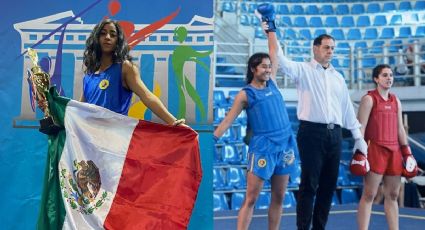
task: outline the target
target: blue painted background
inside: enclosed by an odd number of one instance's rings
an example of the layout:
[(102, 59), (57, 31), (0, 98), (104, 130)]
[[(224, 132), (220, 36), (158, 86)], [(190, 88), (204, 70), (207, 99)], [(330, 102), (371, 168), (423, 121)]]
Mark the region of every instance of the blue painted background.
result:
[[(19, 33), (13, 28), (13, 24), (43, 17), (66, 11), (72, 10), (75, 14), (83, 10), (96, 0), (67, 0), (63, 1), (51, 0), (36, 1), (23, 0), (19, 1), (2, 1), (2, 13), (0, 17), (0, 114), (0, 182), (0, 229), (34, 229), (36, 221), (41, 193), (41, 183), (45, 165), (47, 146), (47, 138), (35, 129), (21, 128), (13, 128), (12, 120), (20, 114), (23, 65), (23, 57), (19, 55), (21, 51), (21, 39)], [(172, 0), (139, 1), (121, 0), (121, 10), (113, 19), (132, 21), (136, 24), (149, 24), (167, 15), (181, 6), (181, 12), (172, 20), (171, 24), (184, 24), (189, 22), (195, 14), (209, 18), (213, 16), (213, 0)], [(192, 127), (200, 132), (201, 156), (204, 176), (189, 228), (194, 229), (212, 229), (212, 211), (211, 160), (212, 152), (210, 140), (212, 130), (208, 124), (197, 124)], [(95, 24), (108, 14), (108, 0), (103, 0), (81, 17), (85, 24)], [(72, 81), (68, 78), (63, 78), (62, 83), (67, 94), (73, 94)], [(73, 76), (73, 68), (62, 67), (63, 76)], [(149, 70), (149, 66), (138, 63), (141, 67)], [(147, 86), (151, 88), (152, 82), (147, 82)], [(37, 117), (41, 118), (41, 113), (37, 112)]]

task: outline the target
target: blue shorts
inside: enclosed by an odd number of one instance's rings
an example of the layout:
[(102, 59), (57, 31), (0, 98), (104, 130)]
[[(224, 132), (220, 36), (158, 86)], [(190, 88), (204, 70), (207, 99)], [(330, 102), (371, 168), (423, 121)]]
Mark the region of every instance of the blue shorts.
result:
[(264, 180), (268, 180), (274, 175), (286, 175), (291, 173), (295, 168), (295, 153), (293, 149), (290, 149), (286, 151), (282, 151), (270, 154), (265, 154), (249, 153), (248, 158), (249, 156), (248, 163), (248, 171), (253, 173), (255, 175)]

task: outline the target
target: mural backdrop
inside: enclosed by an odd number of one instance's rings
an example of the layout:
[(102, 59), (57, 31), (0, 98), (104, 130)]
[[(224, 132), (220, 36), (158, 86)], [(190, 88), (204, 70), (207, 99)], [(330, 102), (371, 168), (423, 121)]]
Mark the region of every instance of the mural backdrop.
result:
[[(1, 101), (0, 126), (0, 194), (3, 199), (0, 209), (0, 222), (3, 229), (33, 229), (36, 221), (41, 191), (41, 185), (47, 150), (47, 138), (35, 128), (42, 117), (42, 112), (31, 102), (27, 79), (27, 71), (32, 62), (26, 55), (26, 49), (30, 47), (36, 49), (42, 68), (52, 76), (52, 83), (56, 85), (62, 95), (79, 100), (82, 88), (82, 59), (86, 39), (95, 24), (106, 17), (120, 21), (132, 50), (133, 61), (139, 65), (142, 79), (149, 89), (156, 94), (176, 117), (185, 117), (188, 123), (200, 133), (201, 153), (204, 175), (190, 227), (196, 229), (212, 228), (211, 166), (205, 162), (211, 162), (211, 149), (209, 145), (210, 122), (212, 118), (211, 100), (212, 94), (212, 78), (211, 74), (213, 42), (213, 0), (173, 0), (138, 1), (122, 0), (84, 0), (62, 1), (47, 0), (37, 1), (22, 0), (17, 3), (10, 1), (2, 3), (2, 9), (0, 29), (0, 94)], [(158, 120), (139, 100), (134, 97), (129, 115), (141, 119)]]

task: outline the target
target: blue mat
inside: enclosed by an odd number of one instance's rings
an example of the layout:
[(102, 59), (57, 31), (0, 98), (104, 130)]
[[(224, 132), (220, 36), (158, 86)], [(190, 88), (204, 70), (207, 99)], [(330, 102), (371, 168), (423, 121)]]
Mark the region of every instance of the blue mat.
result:
[[(350, 230), (357, 229), (356, 215), (357, 211), (357, 205), (336, 205), (332, 207), (326, 229), (333, 230)], [(425, 229), (425, 209), (407, 208), (400, 208), (399, 213), (399, 217), (400, 229), (417, 230), (421, 230)], [(236, 229), (238, 211), (222, 211), (214, 213), (214, 229), (220, 230), (225, 229)], [(374, 205), (372, 209), (372, 214), (369, 229), (388, 229), (384, 211), (384, 205)], [(284, 209), (281, 221), (280, 229), (296, 229), (296, 215), (295, 208)], [(255, 210), (249, 230), (250, 229), (267, 229), (267, 210)]]

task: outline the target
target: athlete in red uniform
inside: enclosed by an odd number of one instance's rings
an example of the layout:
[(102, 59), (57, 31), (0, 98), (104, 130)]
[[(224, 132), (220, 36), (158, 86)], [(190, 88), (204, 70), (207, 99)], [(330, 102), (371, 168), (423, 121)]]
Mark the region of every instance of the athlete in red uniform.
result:
[(358, 229), (368, 229), (372, 204), (380, 183), (383, 178), (385, 200), (384, 207), (389, 229), (398, 229), (398, 205), (397, 200), (399, 193), (401, 181), (401, 175), (408, 177), (414, 176), (417, 169), (416, 164), (408, 146), (407, 137), (402, 121), (402, 113), (401, 104), (398, 98), (393, 94), (389, 92), (393, 82), (393, 73), (390, 66), (382, 64), (374, 68), (372, 74), (373, 80), (376, 84), (376, 89), (368, 92), (362, 99), (358, 113), (358, 118), (362, 126), (361, 130), (369, 144), (368, 148), (367, 161), (369, 161), (370, 171), (364, 176), (364, 186), (362, 196), (359, 204), (357, 220), (359, 225)]

